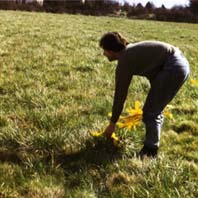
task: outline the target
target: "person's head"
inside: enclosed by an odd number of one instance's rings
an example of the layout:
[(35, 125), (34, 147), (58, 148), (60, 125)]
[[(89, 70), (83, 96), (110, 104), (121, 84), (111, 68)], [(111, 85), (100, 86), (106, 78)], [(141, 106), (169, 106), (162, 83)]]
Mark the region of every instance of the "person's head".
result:
[(117, 32), (109, 32), (105, 34), (104, 34), (100, 40), (99, 44), (100, 46), (104, 51), (104, 53), (103, 53), (109, 60), (110, 61), (117, 60), (120, 52), (125, 49), (128, 44), (127, 40), (119, 33)]

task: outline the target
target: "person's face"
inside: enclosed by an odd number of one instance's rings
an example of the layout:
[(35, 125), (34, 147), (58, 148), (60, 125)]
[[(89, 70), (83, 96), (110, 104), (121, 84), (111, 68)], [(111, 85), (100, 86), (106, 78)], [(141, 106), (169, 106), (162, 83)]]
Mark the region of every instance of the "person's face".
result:
[(104, 50), (103, 55), (107, 57), (109, 61), (112, 61), (117, 60), (117, 57), (115, 52), (107, 50)]

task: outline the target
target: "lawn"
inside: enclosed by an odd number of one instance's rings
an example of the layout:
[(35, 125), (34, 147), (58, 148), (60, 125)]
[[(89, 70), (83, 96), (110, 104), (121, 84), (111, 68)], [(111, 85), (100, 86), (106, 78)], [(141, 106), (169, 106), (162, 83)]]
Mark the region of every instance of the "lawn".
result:
[[(0, 150), (0, 198), (127, 198), (131, 197), (144, 198), (194, 198), (198, 197), (198, 99), (198, 86), (194, 85), (191, 80), (198, 80), (198, 24), (160, 22), (108, 17), (99, 17), (76, 15), (4, 11), (0, 11)], [(99, 38), (107, 31), (119, 31), (128, 38), (131, 43), (144, 40), (161, 40), (177, 46), (182, 50), (189, 61), (191, 66), (191, 76), (171, 104), (172, 119), (166, 118), (163, 127), (159, 156), (158, 160), (148, 160), (142, 161), (136, 156), (142, 145), (145, 131), (142, 123), (135, 129), (129, 130), (117, 128), (116, 133), (123, 144), (121, 148), (114, 147), (112, 143), (101, 137), (95, 138), (89, 134), (93, 131), (99, 131), (105, 128), (109, 119), (108, 114), (111, 110), (114, 91), (114, 73), (116, 62), (111, 63), (107, 61), (98, 45)], [(140, 101), (142, 107), (149, 87), (148, 81), (144, 78), (134, 77), (129, 92), (125, 107), (133, 107), (136, 100)], [(127, 111), (124, 109), (123, 114)]]

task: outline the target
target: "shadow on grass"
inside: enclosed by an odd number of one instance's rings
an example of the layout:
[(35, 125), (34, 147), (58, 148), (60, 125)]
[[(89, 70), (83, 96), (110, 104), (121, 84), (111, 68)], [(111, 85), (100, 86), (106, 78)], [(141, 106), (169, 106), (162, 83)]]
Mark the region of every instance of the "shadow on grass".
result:
[(17, 164), (21, 162), (21, 160), (18, 155), (17, 152), (13, 151), (4, 150), (0, 150), (0, 162), (8, 162), (17, 163)]
[[(84, 148), (78, 148), (68, 151), (62, 151), (54, 149), (46, 149), (48, 148), (39, 149), (35, 148), (30, 150), (26, 150), (24, 149), (20, 150), (20, 148), (16, 149), (6, 150), (0, 150), (0, 162), (9, 162), (23, 165), (28, 157), (32, 162), (35, 165), (41, 162), (44, 164), (49, 165), (53, 160), (55, 164), (58, 164), (65, 168), (68, 168), (75, 171), (75, 165), (78, 167), (81, 166), (85, 166), (89, 164), (98, 165), (105, 165), (121, 157), (123, 149), (122, 148), (118, 148), (114, 146), (112, 141), (108, 141), (103, 139), (99, 139), (93, 140), (87, 140)], [(26, 158), (24, 158), (21, 152), (25, 153)]]
[[(112, 164), (112, 162), (121, 158), (123, 154), (123, 148), (118, 148), (113, 145), (112, 141), (107, 141), (103, 139), (90, 139), (86, 141), (83, 148), (76, 147), (77, 150), (71, 150), (69, 151), (54, 149), (47, 150), (46, 148), (40, 151), (43, 155), (38, 154), (38, 149), (36, 153), (35, 149), (34, 147), (34, 151), (26, 150), (25, 152), (29, 159), (32, 159), (31, 164), (31, 169), (30, 174), (33, 170), (39, 174), (56, 174), (55, 168), (58, 167), (58, 174), (60, 173), (59, 171), (61, 168), (61, 172), (60, 176), (63, 178), (64, 176), (64, 188), (72, 194), (72, 192), (79, 191), (79, 189), (83, 189), (83, 185), (90, 182), (90, 177), (93, 185), (97, 188), (104, 179), (108, 170), (109, 164)], [(8, 152), (0, 153), (0, 162), (4, 161), (5, 162), (19, 164), (22, 169), (27, 162), (27, 158), (21, 158), (20, 151), (13, 151)], [(106, 192), (106, 188), (104, 188), (105, 194)], [(59, 175), (54, 176), (59, 178)], [(27, 175), (30, 173), (26, 173)], [(96, 197), (100, 197), (99, 195)]]
[(118, 148), (114, 146), (112, 141), (107, 141), (101, 140), (91, 141), (87, 140), (85, 148), (82, 149), (78, 151), (70, 153), (71, 154), (62, 154), (58, 156), (55, 160), (57, 162), (65, 169), (69, 169), (69, 170), (74, 172), (79, 170), (81, 168), (88, 165), (104, 165), (104, 166), (121, 157), (123, 149), (122, 148)]

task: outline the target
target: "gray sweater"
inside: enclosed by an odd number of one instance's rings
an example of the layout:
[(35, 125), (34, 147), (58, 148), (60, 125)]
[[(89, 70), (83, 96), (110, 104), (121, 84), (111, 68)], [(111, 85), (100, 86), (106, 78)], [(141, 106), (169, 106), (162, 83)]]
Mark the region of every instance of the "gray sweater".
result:
[(111, 121), (116, 123), (122, 111), (123, 107), (127, 94), (130, 83), (133, 75), (144, 76), (151, 80), (161, 69), (166, 60), (168, 56), (174, 53), (176, 48), (173, 46), (167, 43), (156, 41), (144, 41), (133, 44), (129, 44), (121, 53), (120, 51), (120, 56), (118, 60), (118, 64), (116, 69), (115, 90)]

